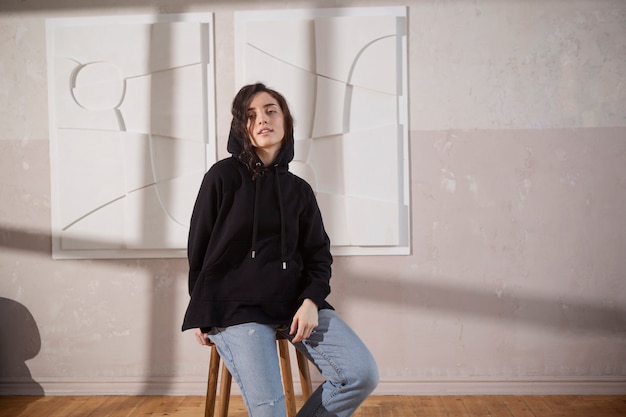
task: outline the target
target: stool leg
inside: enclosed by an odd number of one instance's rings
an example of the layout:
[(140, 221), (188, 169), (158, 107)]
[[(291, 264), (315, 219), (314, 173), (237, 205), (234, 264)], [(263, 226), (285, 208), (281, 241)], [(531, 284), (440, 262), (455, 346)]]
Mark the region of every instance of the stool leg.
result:
[(207, 390), (205, 406), (205, 417), (213, 417), (215, 408), (217, 387), (218, 372), (219, 372), (220, 357), (215, 346), (212, 346), (211, 350), (209, 371), (208, 374), (208, 379)]
[(312, 386), (309, 368), (308, 364), (308, 360), (304, 354), (296, 349), (296, 354), (299, 371), (300, 377), (301, 386), (303, 395), (303, 399), (306, 401), (312, 394)]
[(289, 342), (285, 339), (279, 339), (278, 342), (280, 361), (283, 380), (283, 385), (285, 393), (285, 398), (287, 413), (287, 417), (295, 417), (296, 413), (296, 408), (295, 399), (291, 369), (289, 351)]
[(232, 376), (224, 363), (222, 366), (222, 371), (220, 389), (220, 400), (218, 413), (218, 417), (227, 417), (228, 413), (229, 404), (231, 388), (232, 380)]

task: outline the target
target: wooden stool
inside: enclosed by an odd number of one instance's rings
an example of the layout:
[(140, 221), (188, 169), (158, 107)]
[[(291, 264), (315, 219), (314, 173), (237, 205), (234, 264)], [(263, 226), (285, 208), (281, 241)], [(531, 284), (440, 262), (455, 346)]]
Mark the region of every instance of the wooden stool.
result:
[[(277, 333), (276, 337), (277, 341), (287, 413), (287, 417), (295, 417), (296, 413), (296, 406), (289, 351), (289, 341), (283, 336)], [(211, 345), (211, 352), (209, 369), (205, 410), (205, 417), (214, 417), (215, 413), (217, 393), (217, 384), (219, 368), (221, 358), (215, 345)], [(227, 417), (229, 404), (232, 377), (225, 364), (222, 364), (222, 375), (219, 393), (220, 396), (219, 407), (217, 411), (217, 417)], [(308, 361), (305, 355), (296, 349), (296, 355), (304, 401), (308, 399), (312, 392), (312, 387), (308, 365)]]

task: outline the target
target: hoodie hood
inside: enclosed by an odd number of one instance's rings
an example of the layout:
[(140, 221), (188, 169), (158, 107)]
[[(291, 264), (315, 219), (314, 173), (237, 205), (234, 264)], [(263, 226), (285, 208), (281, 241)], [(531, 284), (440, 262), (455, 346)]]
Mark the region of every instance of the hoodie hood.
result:
[[(294, 159), (294, 143), (293, 134), (289, 137), (286, 137), (281, 148), (273, 165), (279, 167), (288, 168), (289, 163)], [(241, 154), (244, 150), (243, 138), (237, 135), (231, 124), (227, 146), (227, 151), (233, 156), (238, 159)], [(259, 158), (255, 155), (257, 159)]]

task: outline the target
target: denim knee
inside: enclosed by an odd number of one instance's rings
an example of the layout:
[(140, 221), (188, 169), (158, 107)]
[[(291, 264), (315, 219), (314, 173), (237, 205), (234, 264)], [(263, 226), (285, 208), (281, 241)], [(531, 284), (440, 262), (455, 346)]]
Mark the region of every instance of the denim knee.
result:
[(354, 381), (353, 385), (357, 389), (365, 396), (368, 396), (377, 386), (379, 382), (379, 374), (378, 367), (373, 359), (369, 361), (364, 361), (356, 365), (352, 371), (350, 379)]
[(363, 389), (368, 391), (368, 394), (374, 391), (374, 389), (378, 386), (379, 382), (379, 371), (376, 364), (373, 360), (371, 364), (368, 368), (368, 370), (363, 376), (363, 381), (364, 387)]

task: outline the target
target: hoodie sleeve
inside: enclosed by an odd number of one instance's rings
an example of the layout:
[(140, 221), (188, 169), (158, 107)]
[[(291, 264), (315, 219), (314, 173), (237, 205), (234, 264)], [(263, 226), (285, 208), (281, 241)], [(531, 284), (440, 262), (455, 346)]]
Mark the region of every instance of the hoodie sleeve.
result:
[(216, 175), (210, 169), (204, 177), (198, 193), (191, 217), (188, 239), (187, 253), (189, 265), (188, 288), (190, 296), (202, 269), (207, 249), (215, 223), (217, 217), (220, 204), (219, 182)]
[(330, 250), (330, 240), (325, 230), (319, 208), (312, 189), (308, 187), (310, 197), (307, 199), (308, 203), (304, 211), (300, 220), (300, 244), (304, 265), (303, 274), (308, 283), (300, 297), (301, 301), (309, 297), (319, 307), (323, 306), (326, 298), (330, 293), (330, 284), (332, 257)]

